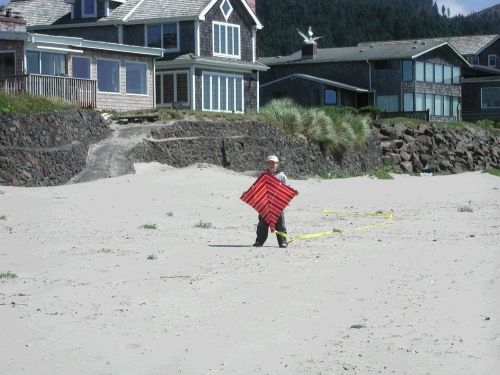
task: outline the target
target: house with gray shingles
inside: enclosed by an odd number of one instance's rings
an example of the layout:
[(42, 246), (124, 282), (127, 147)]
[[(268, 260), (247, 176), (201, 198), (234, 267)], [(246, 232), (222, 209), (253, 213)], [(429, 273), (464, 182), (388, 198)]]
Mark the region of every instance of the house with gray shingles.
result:
[[(89, 40), (133, 46), (161, 48), (164, 52), (163, 58), (156, 58), (154, 69), (155, 84), (154, 88), (155, 106), (160, 107), (180, 107), (210, 111), (233, 112), (243, 112), (248, 109), (258, 109), (259, 73), (268, 70), (266, 66), (256, 61), (256, 31), (263, 27), (255, 15), (255, 0), (123, 0), (14, 0), (6, 7), (26, 18), (28, 31), (56, 36), (79, 37)], [(116, 74), (111, 57), (106, 63), (109, 67), (108, 74)]]
[(281, 56), (259, 59), (260, 62), (270, 67), (269, 71), (261, 74), (261, 106), (274, 98), (287, 96), (304, 106), (349, 106), (360, 108), (369, 105), (375, 105), (389, 112), (406, 112), (429, 111), (430, 120), (435, 121), (455, 120), (457, 116), (457, 107), (462, 98), (461, 77), (461, 68), (470, 64), (447, 42), (434, 43), (372, 45), (360, 47), (329, 48), (319, 49), (316, 44), (303, 43), (302, 50), (288, 56)]
[(366, 47), (372, 45), (405, 44), (447, 42), (455, 48), (463, 57), (467, 59), (471, 66), (462, 68), (462, 113), (461, 118), (462, 120), (474, 122), (481, 119), (489, 119), (500, 122), (500, 35), (474, 35), (470, 36), (466, 36), (443, 38), (436, 38), (412, 40), (389, 41), (365, 43), (360, 43), (358, 47)]
[[(92, 41), (77, 37), (56, 36), (26, 32), (26, 20), (9, 13), (0, 16), (0, 79), (3, 90), (9, 93), (27, 93), (40, 96), (59, 97), (82, 107), (128, 109), (151, 108), (154, 104), (154, 59), (163, 56), (163, 50), (158, 48), (129, 46), (106, 42)], [(115, 75), (108, 74), (110, 62), (114, 62)]]

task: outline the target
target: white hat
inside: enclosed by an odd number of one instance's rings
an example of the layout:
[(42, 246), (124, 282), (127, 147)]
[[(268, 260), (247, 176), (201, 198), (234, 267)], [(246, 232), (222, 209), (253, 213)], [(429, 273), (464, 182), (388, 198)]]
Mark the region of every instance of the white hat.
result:
[(278, 158), (276, 157), (278, 156), (272, 155), (268, 157), (267, 160), (268, 161), (273, 161), (277, 163), (279, 162)]

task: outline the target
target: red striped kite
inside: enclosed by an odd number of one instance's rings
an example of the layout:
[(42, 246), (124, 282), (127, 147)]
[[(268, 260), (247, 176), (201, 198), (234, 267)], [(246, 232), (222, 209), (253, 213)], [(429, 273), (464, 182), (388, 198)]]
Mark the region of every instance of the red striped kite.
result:
[(297, 191), (283, 183), (270, 172), (263, 172), (249, 189), (243, 193), (240, 199), (254, 208), (269, 226), (272, 232), (274, 232), (276, 223), (279, 217), (287, 205), (298, 193)]

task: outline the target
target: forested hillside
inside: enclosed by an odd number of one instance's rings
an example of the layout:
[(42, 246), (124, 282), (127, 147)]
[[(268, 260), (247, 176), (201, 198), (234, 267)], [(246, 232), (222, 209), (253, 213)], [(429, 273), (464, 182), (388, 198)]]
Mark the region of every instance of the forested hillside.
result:
[(302, 39), (297, 32), (297, 28), (305, 33), (311, 25), (315, 36), (325, 36), (317, 42), (319, 48), (354, 46), (361, 42), (371, 41), (485, 34), (500, 34), (500, 5), (468, 16), (459, 15), (454, 17), (449, 17), (449, 10), (442, 7), (440, 10), (433, 0), (256, 0), (258, 18), (263, 23), (264, 29), (258, 31), (258, 55), (262, 57), (281, 55), (288, 55), (300, 49)]

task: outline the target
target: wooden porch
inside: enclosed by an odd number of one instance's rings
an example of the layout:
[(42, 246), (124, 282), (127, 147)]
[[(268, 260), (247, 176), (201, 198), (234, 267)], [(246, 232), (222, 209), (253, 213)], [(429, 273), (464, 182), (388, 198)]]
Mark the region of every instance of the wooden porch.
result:
[(71, 103), (83, 108), (97, 108), (97, 80), (83, 79), (58, 76), (54, 76), (31, 74), (24, 74), (22, 75), (16, 75), (6, 76), (4, 82), (4, 91), (9, 94), (24, 93), (36, 96), (51, 97), (56, 97), (61, 98)]

